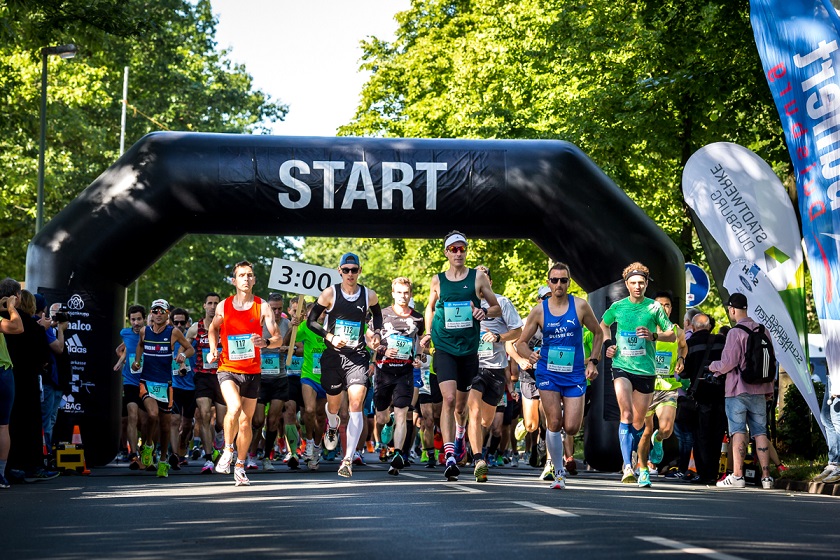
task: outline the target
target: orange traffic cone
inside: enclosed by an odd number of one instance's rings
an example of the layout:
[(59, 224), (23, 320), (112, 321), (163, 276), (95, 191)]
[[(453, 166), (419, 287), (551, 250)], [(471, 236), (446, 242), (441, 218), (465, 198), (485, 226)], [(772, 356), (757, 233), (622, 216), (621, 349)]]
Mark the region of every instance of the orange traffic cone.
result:
[(80, 445), (82, 444), (82, 440), (80, 432), (80, 429), (78, 425), (74, 425), (73, 433), (71, 443), (75, 445)]

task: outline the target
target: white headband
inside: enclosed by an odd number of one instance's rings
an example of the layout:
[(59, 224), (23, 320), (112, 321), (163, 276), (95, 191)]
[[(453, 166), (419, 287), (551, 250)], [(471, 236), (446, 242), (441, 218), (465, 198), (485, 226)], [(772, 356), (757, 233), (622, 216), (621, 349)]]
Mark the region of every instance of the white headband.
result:
[(456, 233), (451, 235), (447, 237), (444, 243), (444, 247), (449, 247), (453, 243), (457, 242), (461, 242), (467, 245), (467, 241), (465, 237), (460, 233)]

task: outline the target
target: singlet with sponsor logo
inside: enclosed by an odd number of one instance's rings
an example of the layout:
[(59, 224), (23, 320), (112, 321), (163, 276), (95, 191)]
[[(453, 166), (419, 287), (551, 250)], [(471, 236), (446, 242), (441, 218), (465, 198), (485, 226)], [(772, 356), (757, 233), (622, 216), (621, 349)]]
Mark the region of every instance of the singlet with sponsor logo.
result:
[[(195, 354), (191, 357), (186, 359), (183, 364), (179, 364), (176, 360), (178, 354), (184, 351), (181, 347), (179, 343), (173, 343), (172, 366), (172, 380), (174, 388), (190, 391), (195, 390), (194, 378), (195, 366)], [(185, 375), (181, 375), (182, 367), (185, 371)]]
[[(283, 378), (287, 376), (286, 359), (286, 352), (281, 352), (276, 348), (263, 348), (261, 351), (261, 372), (263, 377)], [(281, 317), (277, 324), (281, 339), (284, 338), (290, 327), (290, 320)], [(263, 338), (267, 341), (271, 337), (271, 333), (265, 325), (263, 325)]]
[(475, 284), (476, 274), (476, 269), (468, 269), (468, 274), (464, 279), (454, 282), (447, 279), (444, 272), (438, 274), (439, 284), (439, 297), (436, 303), (431, 329), (431, 333), (436, 349), (458, 357), (477, 353), (479, 343), (480, 323), (474, 319), (471, 306), (480, 307), (480, 301), (476, 294)]
[(261, 362), (260, 349), (253, 344), (252, 335), (262, 336), (261, 308), (262, 300), (255, 296), (249, 308), (245, 310), (236, 310), (233, 303), (234, 296), (230, 296), (223, 301), (223, 319), (220, 331), (221, 344), (222, 350), (219, 357), (219, 370), (243, 374), (259, 374), (261, 370)]
[(654, 342), (637, 336), (636, 331), (637, 327), (645, 327), (652, 332), (657, 332), (657, 326), (664, 332), (671, 331), (675, 327), (668, 318), (662, 306), (657, 302), (649, 298), (644, 298), (640, 303), (634, 303), (627, 297), (612, 304), (604, 313), (602, 319), (607, 326), (617, 323), (615, 337), (616, 353), (612, 361), (614, 367), (633, 374), (655, 376), (655, 364), (656, 346)]
[(126, 355), (122, 369), (123, 385), (138, 386), (142, 369), (142, 355), (141, 358), (141, 371), (134, 372), (131, 368), (136, 356), (136, 351), (139, 340), (139, 333), (135, 333), (132, 328), (123, 328), (120, 332), (125, 348)]
[(562, 315), (556, 316), (551, 313), (548, 299), (543, 300), (543, 340), (535, 372), (537, 381), (544, 375), (560, 375), (571, 378), (582, 379), (585, 374), (585, 365), (582, 326), (577, 315), (574, 295), (568, 295), (568, 308)]
[(218, 367), (218, 361), (209, 363), (205, 360), (210, 353), (209, 338), (209, 333), (202, 317), (197, 324), (196, 336), (193, 342), (195, 350), (195, 368), (197, 373), (216, 374)]
[(413, 363), (417, 338), (425, 329), (423, 316), (412, 308), (407, 316), (400, 315), (394, 309), (392, 305), (382, 310), (383, 325), (382, 342), (389, 348), (397, 348), (397, 357), (386, 358), (384, 354), (377, 353), (375, 357), (376, 366), (380, 369), (401, 368)]
[(678, 355), (678, 342), (668, 342), (656, 341), (655, 371), (657, 378), (653, 389), (663, 391), (676, 390), (682, 387), (682, 383), (675, 378), (675, 368)]
[(151, 326), (146, 326), (144, 331), (142, 369), (139, 379), (159, 383), (171, 383), (172, 379), (171, 363), (172, 359), (172, 325), (166, 325), (160, 333), (155, 333)]
[(326, 347), (324, 340), (321, 336), (317, 335), (310, 330), (304, 322), (299, 325), (296, 337), (296, 340), (303, 343), (304, 347), (303, 354), (303, 360), (301, 368), (301, 378), (310, 379), (320, 385), (321, 373), (321, 357)]
[(327, 311), (325, 319), (325, 328), (335, 336), (340, 336), (349, 342), (345, 346), (337, 350), (330, 345), (326, 346), (329, 351), (337, 351), (344, 354), (350, 354), (367, 351), (364, 337), (365, 329), (365, 324), (368, 308), (368, 293), (366, 288), (360, 284), (356, 286), (360, 289), (352, 296), (345, 295), (341, 288), (341, 284), (333, 285), (334, 292), (334, 302), (332, 307)]

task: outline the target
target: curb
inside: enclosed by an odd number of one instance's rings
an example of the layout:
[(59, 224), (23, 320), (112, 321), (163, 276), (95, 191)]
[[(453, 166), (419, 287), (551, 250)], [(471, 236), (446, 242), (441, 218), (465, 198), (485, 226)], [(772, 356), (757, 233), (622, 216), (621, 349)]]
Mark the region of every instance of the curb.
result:
[(827, 495), (832, 496), (840, 496), (840, 484), (829, 484), (805, 481), (801, 481), (786, 479), (777, 479), (774, 484), (775, 489), (797, 492), (803, 492), (811, 494)]

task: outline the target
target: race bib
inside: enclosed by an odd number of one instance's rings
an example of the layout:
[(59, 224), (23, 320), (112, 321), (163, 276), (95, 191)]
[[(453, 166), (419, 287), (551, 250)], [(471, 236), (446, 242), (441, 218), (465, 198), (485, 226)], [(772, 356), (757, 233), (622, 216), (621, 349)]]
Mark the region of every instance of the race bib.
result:
[(498, 403), (497, 402), (497, 407), (506, 407), (508, 402), (507, 397), (507, 393), (503, 393)]
[(460, 329), (472, 327), (473, 319), (470, 301), (464, 302), (444, 302), (444, 325), (446, 329)]
[(414, 344), (411, 338), (394, 334), (392, 334), (387, 337), (387, 346), (390, 348), (397, 348), (397, 354), (394, 359), (405, 360), (410, 359), (412, 354)]
[(288, 367), (287, 370), (288, 375), (293, 376), (300, 376), (302, 371), (303, 361), (303, 356), (293, 356), (291, 362)]
[(280, 355), (272, 353), (261, 353), (261, 374), (268, 376), (280, 376)]
[(619, 345), (621, 349), (620, 353), (622, 357), (644, 356), (646, 353), (646, 340), (638, 336), (635, 331), (621, 331), (618, 337)]
[(672, 358), (672, 352), (668, 351), (657, 351), (655, 358), (655, 373), (660, 376), (668, 376), (670, 372), (670, 366)]
[(335, 324), (334, 331), (334, 336), (339, 336), (350, 342), (357, 341), (360, 339), (361, 329), (361, 323), (338, 319)]
[(420, 394), (429, 395), (431, 394), (430, 389), (430, 370), (426, 369), (421, 371), (422, 386), (418, 389)]
[(165, 383), (149, 381), (145, 381), (146, 390), (149, 396), (160, 402), (169, 404), (169, 384)]
[(142, 371), (143, 362), (141, 356), (140, 367), (138, 370), (134, 370), (130, 367), (134, 362), (136, 358), (136, 354), (131, 352), (128, 356), (128, 360), (129, 370), (133, 375), (139, 375)]
[(548, 346), (547, 367), (548, 371), (554, 372), (565, 373), (572, 372), (573, 368), (575, 353), (574, 347), (566, 346)]
[(312, 369), (314, 374), (321, 375), (321, 359), (322, 353), (313, 353), (312, 358), (313, 362)]
[[(491, 358), (494, 352), (493, 349), (493, 342), (488, 342), (483, 340), (481, 337), (478, 348), (478, 358)], [(482, 332), (481, 334), (482, 338), (485, 333)]]
[(191, 367), (187, 359), (180, 365), (173, 357), (172, 364), (172, 376), (180, 376), (180, 371), (183, 366), (187, 372), (191, 371)]
[(244, 334), (240, 335), (230, 335), (227, 337), (228, 341), (228, 359), (232, 361), (251, 359), (255, 357), (255, 347), (250, 334)]
[(202, 359), (205, 369), (218, 369), (218, 362), (209, 362), (208, 359), (210, 352), (210, 348), (202, 348)]

